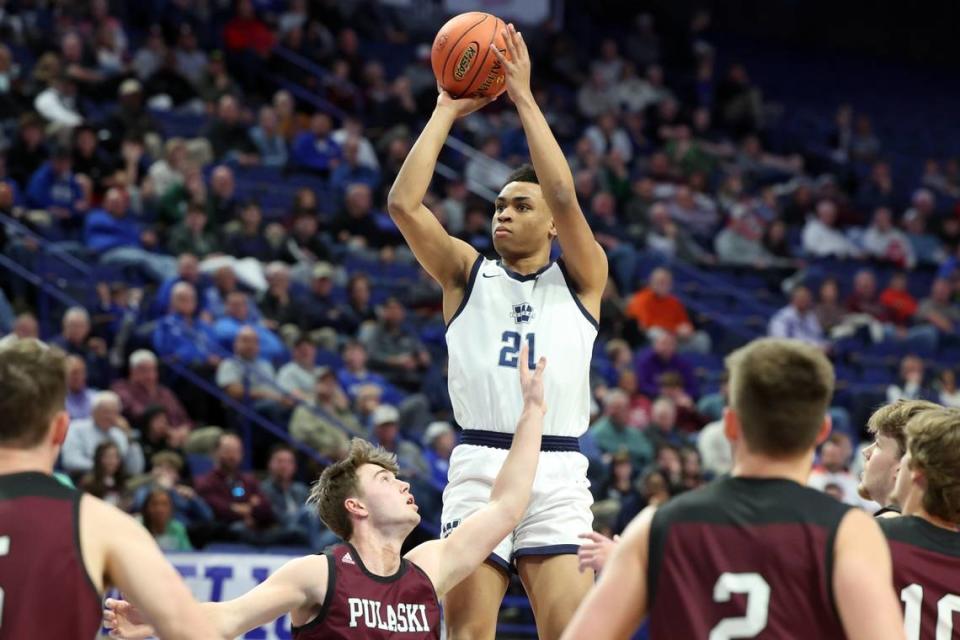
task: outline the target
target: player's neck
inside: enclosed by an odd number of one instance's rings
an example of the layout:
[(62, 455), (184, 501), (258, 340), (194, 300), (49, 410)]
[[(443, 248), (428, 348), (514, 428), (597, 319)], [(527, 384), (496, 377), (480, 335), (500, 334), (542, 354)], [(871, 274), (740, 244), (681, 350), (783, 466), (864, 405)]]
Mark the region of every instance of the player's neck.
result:
[(549, 263), (549, 252), (539, 252), (530, 256), (516, 257), (501, 257), (501, 264), (507, 269), (521, 275), (528, 275), (537, 272)]
[(735, 477), (758, 478), (780, 478), (794, 481), (801, 485), (805, 485), (810, 474), (812, 459), (812, 452), (800, 458), (775, 458), (761, 454), (757, 454), (744, 450), (736, 451), (734, 466), (730, 475)]
[(28, 472), (37, 472), (52, 475), (55, 456), (45, 449), (32, 449), (28, 450), (0, 448), (0, 474), (8, 474)]
[(350, 542), (355, 548), (367, 570), (378, 576), (390, 576), (396, 573), (399, 569), (401, 561), (401, 550), (403, 539), (389, 534), (383, 535), (368, 529), (367, 531), (359, 532), (351, 538)]

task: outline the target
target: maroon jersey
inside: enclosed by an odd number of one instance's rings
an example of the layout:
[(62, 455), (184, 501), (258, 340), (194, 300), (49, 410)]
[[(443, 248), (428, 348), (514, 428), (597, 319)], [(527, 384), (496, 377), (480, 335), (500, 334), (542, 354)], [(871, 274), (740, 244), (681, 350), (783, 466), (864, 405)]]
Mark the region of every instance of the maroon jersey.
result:
[(82, 558), (79, 543), (79, 509), (81, 494), (62, 485), (50, 475), (32, 472), (0, 475), (0, 640), (21, 640), (25, 638), (45, 638), (90, 640), (98, 634), (102, 614), (101, 599), (88, 574)]
[(937, 640), (960, 638), (960, 533), (938, 527), (919, 517), (905, 516), (899, 518), (881, 519), (879, 523), (888, 540), (892, 555), (894, 586), (904, 605), (904, 621), (908, 640)]
[(820, 640), (845, 637), (832, 594), (833, 547), (837, 528), (849, 507), (826, 495), (785, 479), (735, 477), (723, 479), (670, 501), (655, 513), (650, 530), (648, 580), (648, 607), (651, 638), (697, 638), (719, 640), (730, 638), (816, 638)]
[(341, 544), (326, 552), (329, 574), (326, 596), (318, 616), (304, 626), (292, 628), (294, 640), (345, 640), (395, 638), (423, 640), (439, 640), (441, 618), (439, 602), (433, 584), (424, 572), (414, 564), (403, 558), (396, 574), (386, 577), (378, 576), (368, 571), (354, 548), (348, 544)]

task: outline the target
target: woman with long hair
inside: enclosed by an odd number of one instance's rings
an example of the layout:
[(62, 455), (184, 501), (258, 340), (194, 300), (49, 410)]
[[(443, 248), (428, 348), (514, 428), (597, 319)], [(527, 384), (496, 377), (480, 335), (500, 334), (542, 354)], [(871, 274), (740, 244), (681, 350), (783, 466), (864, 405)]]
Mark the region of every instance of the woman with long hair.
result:
[(161, 549), (169, 552), (193, 550), (184, 525), (173, 517), (173, 503), (167, 490), (159, 486), (152, 489), (144, 502), (138, 518), (147, 530), (154, 538)]
[(93, 469), (81, 479), (80, 486), (82, 490), (113, 505), (125, 510), (129, 499), (129, 493), (127, 489), (127, 477), (118, 447), (115, 443), (109, 441), (100, 444), (95, 450)]

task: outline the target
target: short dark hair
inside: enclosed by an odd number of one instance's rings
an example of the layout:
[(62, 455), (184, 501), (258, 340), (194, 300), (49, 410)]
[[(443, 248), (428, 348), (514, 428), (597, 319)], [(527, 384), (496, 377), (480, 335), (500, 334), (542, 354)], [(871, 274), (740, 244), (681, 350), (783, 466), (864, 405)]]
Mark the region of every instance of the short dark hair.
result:
[(525, 163), (512, 171), (507, 178), (504, 184), (504, 186), (512, 182), (524, 182), (536, 184), (540, 184), (538, 177), (533, 166), (529, 163)]
[(289, 452), (296, 457), (296, 453), (293, 447), (288, 444), (284, 443), (277, 443), (271, 447), (269, 451), (268, 460), (272, 459), (275, 454), (279, 452)]
[(26, 339), (17, 341), (10, 346), (0, 348), (0, 441), (0, 445), (5, 447), (29, 449), (35, 447), (47, 436), (51, 421), (58, 412), (63, 410), (67, 390), (66, 377), (66, 358), (64, 353), (58, 349), (48, 347), (37, 340)]

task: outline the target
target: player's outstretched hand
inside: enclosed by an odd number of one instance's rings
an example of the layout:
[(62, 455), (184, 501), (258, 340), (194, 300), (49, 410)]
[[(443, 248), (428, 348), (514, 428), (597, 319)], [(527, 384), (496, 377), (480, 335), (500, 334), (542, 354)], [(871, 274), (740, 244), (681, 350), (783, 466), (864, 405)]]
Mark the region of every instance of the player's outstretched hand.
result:
[(537, 363), (535, 370), (531, 373), (528, 363), (529, 349), (526, 344), (522, 347), (519, 359), (520, 382), (525, 407), (535, 407), (545, 413), (547, 409), (544, 394), (543, 375), (546, 365), (546, 357), (541, 357)]
[(588, 541), (580, 546), (577, 554), (578, 556), (579, 570), (582, 572), (588, 568), (592, 569), (596, 574), (601, 572), (608, 558), (613, 551), (620, 539), (619, 535), (614, 536), (612, 540), (599, 533), (590, 531), (592, 532), (580, 534), (579, 537)]
[(454, 99), (448, 92), (440, 87), (438, 82), (437, 88), (439, 93), (437, 101), (437, 108), (450, 110), (454, 114), (455, 118), (462, 118), (486, 106), (498, 98), (498, 96), (482, 97), (467, 97), (458, 99)]
[(506, 44), (506, 55), (495, 47), (494, 42), (489, 45), (505, 71), (507, 92), (515, 103), (521, 98), (530, 97), (532, 93), (530, 84), (531, 76), (531, 63), (529, 53), (521, 33), (519, 33), (511, 22), (502, 34)]
[(138, 609), (132, 604), (124, 600), (109, 598), (105, 600), (104, 621), (104, 627), (110, 630), (109, 637), (125, 640), (142, 640), (156, 635), (153, 627), (146, 623)]

